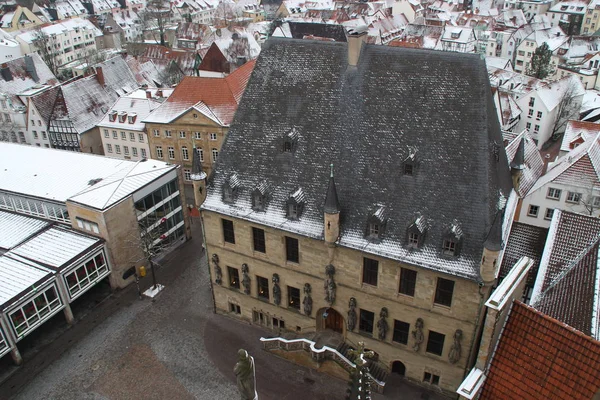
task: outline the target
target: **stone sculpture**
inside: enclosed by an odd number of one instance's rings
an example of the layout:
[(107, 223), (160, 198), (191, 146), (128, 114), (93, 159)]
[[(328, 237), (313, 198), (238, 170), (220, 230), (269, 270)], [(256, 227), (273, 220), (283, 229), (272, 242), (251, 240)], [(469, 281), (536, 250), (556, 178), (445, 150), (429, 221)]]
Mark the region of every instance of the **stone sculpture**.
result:
[(413, 348), (414, 351), (418, 352), (420, 348), (420, 345), (423, 343), (424, 339), (423, 329), (424, 323), (423, 319), (419, 318), (416, 321), (415, 325), (415, 329), (411, 332), (414, 339), (414, 343)]
[(256, 391), (255, 366), (253, 357), (249, 355), (246, 350), (240, 349), (238, 352), (238, 361), (233, 369), (236, 376), (238, 389), (241, 396), (241, 400), (258, 400), (258, 395)]
[(352, 332), (355, 328), (357, 319), (356, 306), (357, 305), (355, 297), (351, 297), (349, 301), (349, 306), (347, 324), (347, 329)]
[(386, 319), (388, 316), (388, 311), (386, 307), (383, 307), (380, 312), (380, 318), (377, 323), (378, 332), (378, 336), (379, 340), (385, 340), (389, 327)]
[(326, 266), (325, 270), (327, 277), (324, 283), (325, 299), (330, 306), (334, 305), (336, 293), (336, 284), (334, 280), (335, 271), (335, 267), (331, 264)]
[(250, 281), (248, 265), (246, 263), (242, 264), (242, 284), (244, 288), (244, 293), (248, 295), (251, 293), (251, 281)]
[(304, 288), (304, 292), (305, 296), (303, 302), (304, 311), (305, 315), (310, 316), (312, 312), (312, 302), (311, 293), (312, 289), (310, 284), (309, 283), (305, 283)]
[(219, 265), (219, 258), (217, 254), (213, 254), (211, 260), (213, 264), (215, 273), (215, 282), (219, 285), (223, 284), (222, 283), (222, 271), (220, 266)]
[(277, 306), (281, 304), (281, 290), (279, 284), (279, 278), (278, 274), (274, 273), (272, 277), (273, 287), (273, 296), (274, 302)]
[(454, 341), (453, 345), (451, 347), (448, 358), (450, 363), (454, 364), (458, 362), (460, 360), (462, 348), (461, 347), (462, 333), (463, 335), (462, 330), (458, 329), (459, 330), (456, 330), (453, 337)]

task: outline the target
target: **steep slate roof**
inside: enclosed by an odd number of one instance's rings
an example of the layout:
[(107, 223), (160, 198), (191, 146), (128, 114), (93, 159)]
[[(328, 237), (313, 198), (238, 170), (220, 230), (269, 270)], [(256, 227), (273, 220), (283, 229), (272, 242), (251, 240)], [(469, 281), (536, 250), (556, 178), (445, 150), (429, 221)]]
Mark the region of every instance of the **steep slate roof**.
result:
[(546, 246), (541, 260), (538, 274), (532, 296), (532, 303), (536, 302), (539, 296), (555, 283), (558, 278), (562, 276), (569, 267), (578, 257), (581, 253), (597, 240), (600, 235), (600, 218), (575, 213), (556, 209), (550, 227)]
[(104, 88), (111, 96), (115, 94), (121, 96), (130, 93), (139, 87), (139, 85), (134, 75), (126, 61), (120, 54), (103, 62), (94, 65), (94, 69), (102, 68), (102, 73), (104, 80)]
[(528, 275), (527, 282), (529, 286), (533, 287), (546, 241), (548, 233), (548, 229), (534, 226), (518, 222), (513, 222), (512, 228), (505, 248), (500, 270), (499, 277), (504, 278), (519, 259), (524, 256), (528, 257), (534, 261), (534, 265), (532, 266)]
[(524, 131), (514, 138), (505, 148), (509, 162), (513, 161), (518, 148), (522, 141), (524, 142), (524, 161), (525, 161), (518, 192), (520, 196), (526, 196), (531, 189), (542, 175), (544, 166), (544, 162), (540, 154), (534, 141), (526, 131)]
[(592, 245), (585, 249), (581, 253), (540, 297), (533, 306), (540, 311), (586, 334), (598, 339), (600, 335), (598, 321), (599, 314), (598, 294), (600, 290), (600, 273), (598, 260), (599, 240), (596, 240)]
[(480, 400), (539, 400), (564, 400), (591, 399), (600, 388), (600, 342), (599, 342), (516, 300), (513, 305), (488, 371), (486, 379), (481, 390)]
[(59, 82), (37, 53), (32, 53), (28, 55), (5, 62), (11, 74), (12, 79), (7, 81), (0, 75), (0, 92), (8, 95), (11, 99), (14, 105), (20, 105), (21, 101), (17, 95), (34, 87), (41, 87), (38, 85), (48, 85), (53, 86)]
[(302, 39), (306, 36), (310, 36), (322, 38), (329, 38), (339, 42), (346, 42), (346, 35), (344, 27), (341, 25), (333, 24), (311, 23), (288, 21), (289, 29), (293, 39)]
[[(323, 210), (331, 163), (335, 165), (337, 193), (341, 209), (341, 245), (471, 279), (479, 279), (479, 266), (483, 245), (498, 209), (500, 191), (507, 198), (511, 188), (509, 169), (483, 60), (475, 55), (364, 45), (357, 67), (347, 67), (347, 43), (272, 38), (265, 43), (222, 149), (204, 208), (319, 239), (323, 237)], [(377, 244), (364, 238), (368, 218), (380, 205), (386, 206), (388, 218), (385, 236)], [(462, 252), (457, 258), (441, 256), (442, 235), (456, 221), (463, 232)], [(423, 247), (413, 251), (404, 246), (406, 230), (420, 213), (424, 216), (429, 226)], [(253, 212), (249, 192), (263, 180), (267, 180), (274, 187), (265, 212)], [(284, 203), (299, 187), (305, 192), (306, 203), (298, 221), (286, 220)], [(235, 204), (222, 203), (222, 184), (235, 172), (242, 183)], [(402, 175), (403, 160), (416, 152), (415, 174), (411, 176)], [(283, 141), (294, 128), (297, 132), (295, 151), (283, 153)]]
[(192, 77), (184, 77), (167, 100), (143, 121), (147, 123), (169, 123), (193, 108), (223, 126), (229, 126), (232, 120), (255, 63), (251, 61), (239, 68), (231, 74), (224, 78)]

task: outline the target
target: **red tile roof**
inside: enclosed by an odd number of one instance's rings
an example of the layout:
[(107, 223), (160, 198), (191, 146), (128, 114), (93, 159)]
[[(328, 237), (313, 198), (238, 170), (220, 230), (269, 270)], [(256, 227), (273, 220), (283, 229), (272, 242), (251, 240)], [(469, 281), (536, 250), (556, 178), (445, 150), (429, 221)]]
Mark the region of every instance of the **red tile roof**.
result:
[(193, 107), (218, 123), (224, 126), (230, 125), (255, 63), (254, 61), (250, 61), (225, 78), (194, 77), (186, 76), (177, 86), (167, 101), (146, 118), (144, 122), (169, 123)]
[(513, 304), (511, 312), (503, 331), (481, 392), (480, 400), (530, 400), (567, 400), (590, 399), (600, 390), (600, 343), (576, 330), (517, 301)]

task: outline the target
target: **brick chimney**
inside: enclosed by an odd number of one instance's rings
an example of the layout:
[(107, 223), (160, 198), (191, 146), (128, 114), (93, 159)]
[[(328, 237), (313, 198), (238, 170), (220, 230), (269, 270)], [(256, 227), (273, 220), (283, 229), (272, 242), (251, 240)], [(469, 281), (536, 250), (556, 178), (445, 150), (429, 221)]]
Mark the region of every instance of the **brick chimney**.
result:
[(358, 63), (361, 51), (367, 35), (367, 26), (359, 26), (348, 30), (347, 38), (348, 60), (348, 65), (352, 66), (356, 66)]
[(96, 77), (99, 84), (104, 87), (105, 85), (105, 81), (102, 67), (98, 66), (97, 68), (96, 66)]
[(152, 98), (152, 94), (151, 90), (146, 90), (146, 97), (147, 99), (151, 99)]

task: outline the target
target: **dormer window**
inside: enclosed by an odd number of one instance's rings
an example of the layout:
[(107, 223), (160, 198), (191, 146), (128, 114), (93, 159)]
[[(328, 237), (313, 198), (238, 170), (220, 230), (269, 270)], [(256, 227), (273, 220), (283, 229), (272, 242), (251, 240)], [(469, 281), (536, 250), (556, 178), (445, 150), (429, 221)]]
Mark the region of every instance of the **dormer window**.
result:
[(387, 211), (385, 206), (381, 205), (377, 205), (374, 212), (369, 216), (367, 223), (367, 227), (365, 235), (367, 239), (376, 241), (381, 240), (382, 236), (385, 232), (385, 229), (387, 221)]
[(137, 115), (136, 113), (131, 113), (127, 116), (128, 120), (128, 123), (131, 124), (135, 123)]
[(255, 211), (264, 211), (266, 206), (268, 190), (269, 190), (269, 186), (266, 181), (263, 181), (253, 190), (252, 195), (252, 209)]
[(229, 178), (223, 185), (223, 202), (230, 204), (235, 202), (240, 186), (240, 182), (238, 176), (234, 172)]
[(283, 152), (286, 153), (290, 153), (295, 152), (299, 134), (296, 128), (292, 128), (292, 130), (284, 137), (283, 144)]
[(427, 229), (427, 224), (424, 216), (419, 215), (407, 229), (406, 243), (407, 247), (415, 249), (420, 248), (423, 244), (425, 237)]
[(302, 188), (299, 188), (293, 192), (288, 199), (286, 203), (286, 217), (291, 220), (298, 220), (302, 213), (306, 197)]
[(111, 122), (115, 122), (117, 117), (117, 111), (111, 111), (109, 114), (109, 121)]
[(416, 159), (417, 149), (413, 147), (409, 147), (409, 153), (407, 157), (403, 160), (403, 164), (402, 166), (403, 170), (403, 174), (406, 175), (410, 176), (414, 175), (416, 166), (417, 158)]
[(404, 165), (404, 175), (413, 175), (413, 164), (410, 162), (405, 162)]
[(127, 113), (125, 112), (121, 112), (118, 114), (119, 120), (120, 123), (124, 123), (126, 119), (127, 115)]
[(460, 226), (455, 219), (446, 229), (443, 236), (442, 247), (442, 255), (451, 257), (455, 257), (460, 255), (460, 251), (463, 234), (462, 230)]

